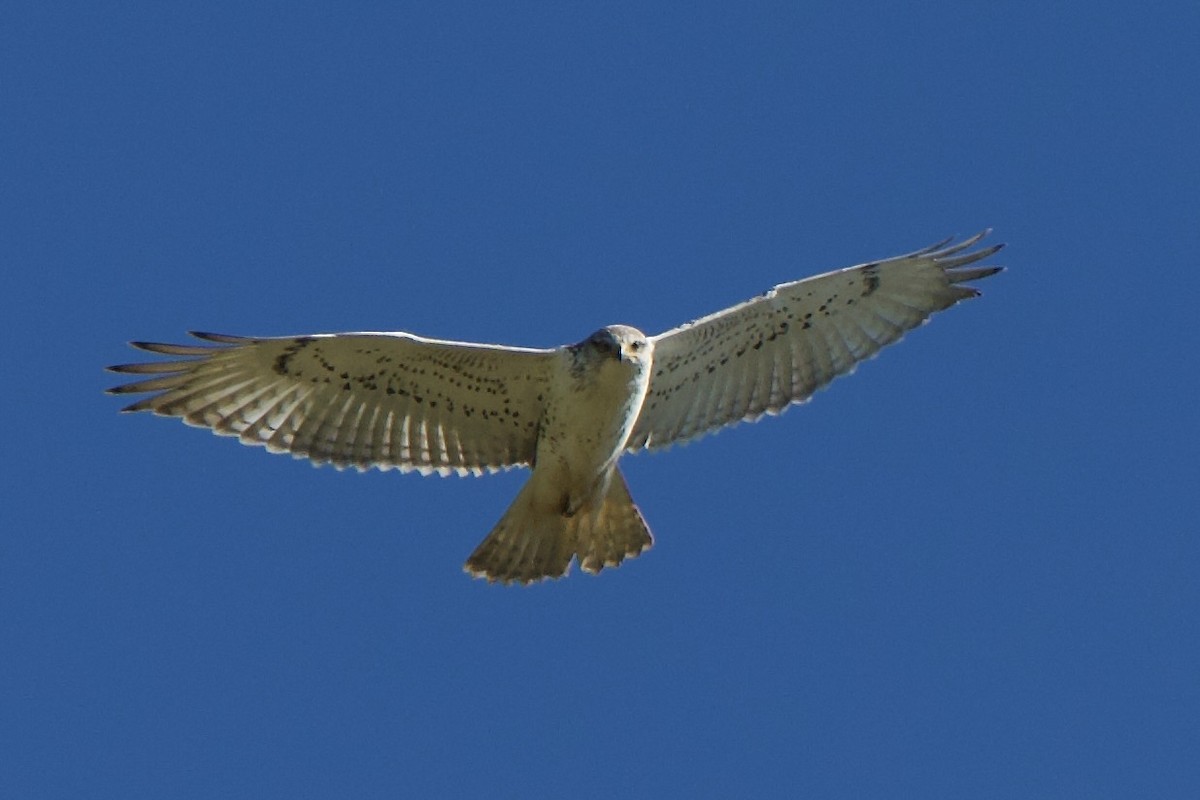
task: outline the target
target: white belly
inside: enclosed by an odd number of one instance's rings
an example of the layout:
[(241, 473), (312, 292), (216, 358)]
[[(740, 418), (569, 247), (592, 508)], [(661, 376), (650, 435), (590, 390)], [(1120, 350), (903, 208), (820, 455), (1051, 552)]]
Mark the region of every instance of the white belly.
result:
[(573, 513), (595, 497), (607, 491), (611, 471), (622, 452), (645, 397), (649, 371), (615, 360), (603, 364), (596, 374), (582, 380), (556, 382), (557, 392), (549, 399), (539, 438), (534, 473), (545, 500), (558, 505), (562, 513)]

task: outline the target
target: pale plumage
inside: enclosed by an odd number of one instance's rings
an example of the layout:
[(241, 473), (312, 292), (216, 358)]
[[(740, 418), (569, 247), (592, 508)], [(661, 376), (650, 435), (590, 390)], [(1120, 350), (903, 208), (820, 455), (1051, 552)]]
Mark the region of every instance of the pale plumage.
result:
[(813, 393), (925, 321), (934, 313), (980, 293), (964, 283), (990, 276), (1000, 268), (972, 265), (1002, 249), (1002, 243), (968, 253), (989, 231), (985, 231), (952, 246), (949, 239), (903, 256), (839, 270), (778, 286), (756, 298), (652, 337), (656, 354), (650, 389), (627, 447), (631, 450), (662, 447), (691, 439), (744, 420), (754, 420), (766, 413), (779, 413), (789, 405), (807, 400)]
[(253, 338), (194, 332), (195, 337), (224, 346), (212, 347), (136, 342), (132, 346), (163, 355), (200, 357), (192, 360), (130, 364), (109, 368), (120, 373), (168, 373), (112, 389), (114, 393), (157, 392), (122, 410), (148, 410), (254, 444), (335, 466), (468, 474), (530, 464), (534, 452), (541, 399), (551, 379), (556, 352), (434, 340), (401, 333), (324, 334), (292, 338)]
[(904, 256), (857, 266), (778, 286), (759, 297), (651, 338), (628, 326), (609, 326), (576, 345), (544, 350), (432, 340), (405, 333), (354, 333), (281, 338), (252, 338), (196, 333), (216, 347), (135, 342), (134, 347), (180, 359), (109, 367), (113, 371), (150, 377), (109, 390), (113, 393), (151, 393), (123, 410), (147, 410), (321, 464), (465, 474), (532, 465), (533, 475), (500, 522), (467, 562), (467, 570), (490, 580), (525, 582), (565, 574), (573, 557), (589, 572), (615, 565), (651, 546), (651, 536), (616, 466), (622, 452), (669, 446), (797, 403), (941, 310), (979, 293), (964, 283), (994, 274), (1000, 268), (975, 265), (1002, 245), (969, 251), (987, 232), (950, 246), (949, 240)]

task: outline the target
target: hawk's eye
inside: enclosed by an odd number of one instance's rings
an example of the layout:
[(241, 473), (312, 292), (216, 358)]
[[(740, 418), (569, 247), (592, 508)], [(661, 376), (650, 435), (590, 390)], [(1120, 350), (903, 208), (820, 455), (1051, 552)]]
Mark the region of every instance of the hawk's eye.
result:
[(640, 351), (644, 343), (640, 340), (633, 340), (630, 345), (631, 350), (635, 352)]

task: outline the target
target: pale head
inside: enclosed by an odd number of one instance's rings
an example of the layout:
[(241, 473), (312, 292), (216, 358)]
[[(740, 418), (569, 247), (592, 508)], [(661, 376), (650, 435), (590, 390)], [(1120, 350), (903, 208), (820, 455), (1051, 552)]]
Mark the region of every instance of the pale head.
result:
[(635, 364), (649, 364), (653, 350), (652, 342), (638, 329), (625, 325), (611, 325), (598, 330), (581, 343), (577, 347), (624, 362)]

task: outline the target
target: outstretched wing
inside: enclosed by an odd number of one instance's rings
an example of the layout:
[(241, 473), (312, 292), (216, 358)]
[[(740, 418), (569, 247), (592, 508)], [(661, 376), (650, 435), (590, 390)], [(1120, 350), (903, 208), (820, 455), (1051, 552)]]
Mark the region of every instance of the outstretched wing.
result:
[(133, 342), (135, 348), (183, 359), (108, 367), (112, 372), (157, 376), (109, 389), (109, 393), (154, 393), (123, 409), (183, 418), (187, 424), (209, 428), (219, 435), (238, 436), (241, 442), (344, 468), (348, 466), (465, 474), (529, 464), (534, 456), (543, 396), (551, 374), (554, 352), (433, 340), (402, 333), (325, 334), (292, 338), (249, 338), (203, 333), (192, 334), (218, 346), (202, 346)]
[(995, 274), (1001, 267), (971, 266), (1001, 249), (1000, 244), (969, 252), (989, 231), (950, 246), (950, 239), (907, 255), (845, 269), (778, 286), (763, 295), (654, 337), (654, 367), (648, 393), (626, 449), (659, 448), (694, 438), (742, 420), (753, 420), (809, 398), (814, 392), (928, 319), (931, 314), (979, 294), (965, 283)]

